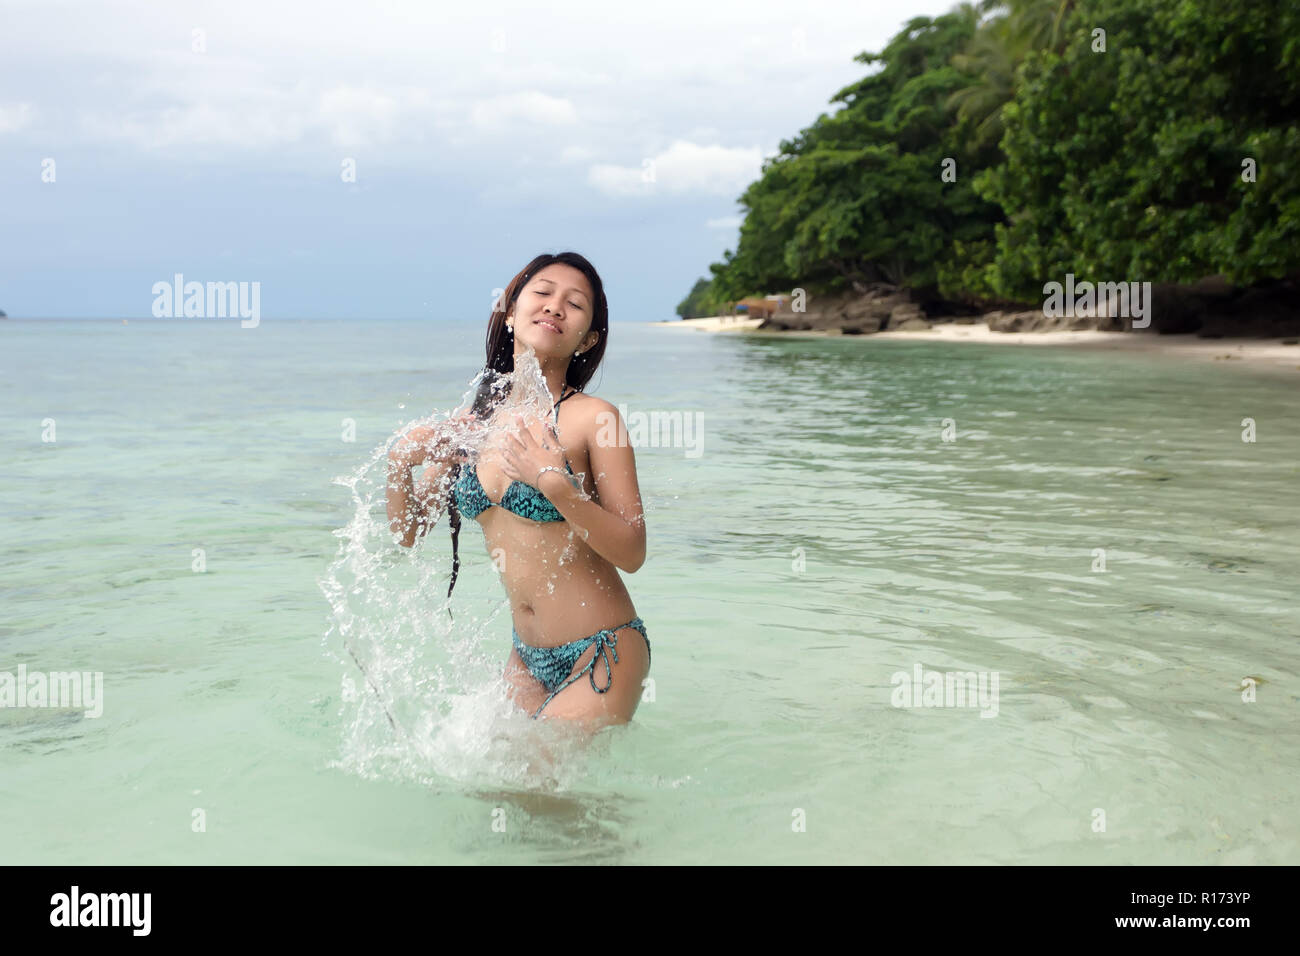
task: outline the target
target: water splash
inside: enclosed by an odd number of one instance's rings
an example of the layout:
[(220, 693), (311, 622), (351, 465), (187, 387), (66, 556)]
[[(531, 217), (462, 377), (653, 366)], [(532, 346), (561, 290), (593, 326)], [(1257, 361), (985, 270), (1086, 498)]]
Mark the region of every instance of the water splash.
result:
[[(340, 717), (344, 720), (341, 753), (334, 766), (370, 778), (413, 780), (432, 786), (556, 789), (575, 777), (585, 752), (581, 737), (561, 722), (533, 721), (509, 700), (501, 674), (508, 649), (502, 647), (501, 633), (509, 626), (508, 601), (488, 596), (489, 586), (459, 587), (454, 620), (446, 593), (451, 561), (440, 523), (408, 550), (395, 542), (386, 513), (388, 453), (399, 438), (415, 427), (433, 426), (467, 456), (467, 466), (512, 430), (515, 413), (529, 420), (548, 421), (553, 401), (532, 349), (527, 350), (510, 375), (485, 370), (473, 379), (455, 411), (416, 419), (396, 431), (350, 474), (333, 479), (350, 492), (354, 514), (345, 526), (333, 532), (340, 542), (337, 555), (318, 583), (332, 609), (325, 647), (342, 668)], [(490, 408), (500, 409), (490, 426), (470, 414)]]

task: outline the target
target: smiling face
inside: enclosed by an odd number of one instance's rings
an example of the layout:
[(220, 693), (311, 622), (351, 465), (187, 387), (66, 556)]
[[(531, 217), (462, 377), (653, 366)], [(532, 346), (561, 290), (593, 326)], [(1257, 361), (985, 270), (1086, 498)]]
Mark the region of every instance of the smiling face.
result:
[(594, 318), (591, 284), (580, 270), (563, 263), (551, 263), (531, 277), (520, 292), (509, 320), (513, 324), (516, 355), (530, 344), (539, 357), (572, 358), (575, 351), (585, 351), (594, 345), (600, 335), (590, 330)]

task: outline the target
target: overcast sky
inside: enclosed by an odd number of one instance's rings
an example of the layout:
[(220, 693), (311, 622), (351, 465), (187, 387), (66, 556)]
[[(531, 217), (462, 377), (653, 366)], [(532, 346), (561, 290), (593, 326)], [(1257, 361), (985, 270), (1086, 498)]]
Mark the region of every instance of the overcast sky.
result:
[(18, 317), (147, 317), (157, 281), (258, 281), (263, 318), (485, 318), (496, 290), (535, 254), (573, 249), (589, 257), (605, 281), (613, 321), (670, 318), (677, 303), (738, 238), (738, 196), (780, 144), (829, 110), (829, 97), (865, 73), (855, 54), (878, 50), (912, 16), (944, 13), (949, 0), (752, 3), (702, 0), (635, 3), (351, 2), (18, 2), (0, 0), (0, 308)]

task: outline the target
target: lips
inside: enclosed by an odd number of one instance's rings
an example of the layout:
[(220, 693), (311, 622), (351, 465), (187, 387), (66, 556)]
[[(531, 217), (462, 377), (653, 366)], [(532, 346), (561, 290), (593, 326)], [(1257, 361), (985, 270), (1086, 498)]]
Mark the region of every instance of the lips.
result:
[(534, 320), (534, 323), (550, 329), (558, 334), (562, 333), (559, 327), (549, 320), (543, 319)]

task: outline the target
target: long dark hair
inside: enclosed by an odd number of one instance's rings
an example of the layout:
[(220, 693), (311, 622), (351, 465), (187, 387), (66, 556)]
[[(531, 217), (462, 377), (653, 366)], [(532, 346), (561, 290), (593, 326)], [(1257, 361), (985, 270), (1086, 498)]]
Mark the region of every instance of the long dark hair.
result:
[[(471, 413), (479, 420), (487, 419), (508, 394), (508, 389), (493, 388), (500, 375), (514, 372), (514, 338), (506, 327), (506, 318), (526, 284), (542, 269), (554, 263), (566, 264), (582, 272), (590, 284), (593, 295), (593, 316), (589, 331), (600, 333), (597, 342), (589, 349), (571, 359), (566, 372), (565, 383), (574, 391), (581, 391), (591, 379), (602, 360), (608, 338), (608, 306), (601, 278), (589, 261), (577, 252), (568, 251), (557, 254), (541, 254), (536, 257), (515, 276), (494, 304), (487, 329), (485, 371), (472, 404)], [(452, 490), (459, 479), (462, 463), (457, 461), (447, 477), (447, 507), (453, 550), (453, 561), (448, 594), (450, 598), (459, 570), (458, 539), (461, 521)]]

